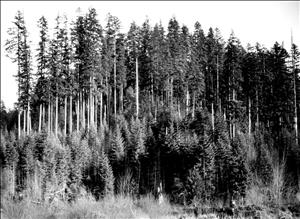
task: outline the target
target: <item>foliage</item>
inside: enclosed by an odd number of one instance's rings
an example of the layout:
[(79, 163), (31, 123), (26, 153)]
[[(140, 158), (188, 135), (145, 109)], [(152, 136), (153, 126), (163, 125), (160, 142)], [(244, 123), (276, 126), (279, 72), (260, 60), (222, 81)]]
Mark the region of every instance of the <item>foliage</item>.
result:
[[(248, 45), (246, 51), (233, 32), (225, 44), (218, 29), (209, 28), (207, 35), (197, 21), (191, 31), (174, 17), (170, 19), (166, 31), (160, 23), (152, 28), (148, 19), (140, 26), (133, 21), (127, 33), (121, 33), (121, 21), (115, 16), (108, 14), (105, 29), (100, 25), (95, 8), (90, 8), (86, 14), (80, 14), (73, 23), (69, 34), (67, 17), (57, 17), (53, 37), (48, 37), (48, 21), (42, 16), (39, 21), (40, 37), (36, 62), (37, 69), (36, 78), (32, 81), (30, 42), (23, 15), (20, 11), (14, 18), (13, 26), (8, 30), (10, 37), (5, 46), (7, 54), (17, 66), (18, 102), (15, 109), (8, 111), (1, 100), (1, 145), (0, 149), (1, 169), (5, 171), (2, 190), (8, 190), (7, 194), (22, 193), (50, 203), (57, 198), (74, 202), (74, 207), (80, 209), (72, 211), (68, 217), (94, 216), (88, 212), (87, 201), (79, 201), (88, 191), (98, 200), (103, 199), (113, 204), (113, 193), (135, 197), (150, 193), (156, 196), (169, 195), (171, 201), (183, 204), (221, 202), (226, 206), (233, 200), (244, 198), (253, 204), (257, 193), (257, 202), (263, 205), (282, 205), (284, 200), (299, 181), (299, 160), (297, 133), (297, 110), (299, 99), (299, 56), (297, 46), (293, 44), (291, 50), (291, 66), (288, 61), (289, 55), (284, 46), (276, 42), (271, 49), (263, 48), (258, 43), (254, 46)], [(153, 202), (153, 196), (147, 196), (138, 201), (141, 210), (154, 217), (168, 214)], [(97, 203), (92, 199), (93, 206), (111, 207), (103, 202)], [(137, 106), (141, 109), (137, 116), (135, 111)], [(151, 215), (149, 211), (156, 211), (160, 213)], [(127, 210), (126, 216), (135, 215)], [(38, 127), (42, 127), (42, 131), (35, 133)], [(60, 132), (64, 124), (64, 135)]]

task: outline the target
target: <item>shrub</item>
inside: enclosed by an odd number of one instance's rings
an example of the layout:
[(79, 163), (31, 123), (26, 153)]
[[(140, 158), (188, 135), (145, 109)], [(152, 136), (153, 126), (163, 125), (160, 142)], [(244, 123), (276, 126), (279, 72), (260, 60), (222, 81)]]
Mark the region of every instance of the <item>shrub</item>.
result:
[(119, 177), (116, 182), (116, 190), (119, 195), (124, 196), (132, 196), (137, 193), (138, 186), (137, 186), (132, 174), (132, 173), (128, 168), (124, 174), (124, 175), (119, 176)]
[(139, 199), (137, 203), (137, 207), (141, 208), (150, 218), (164, 218), (172, 214), (172, 208), (167, 198), (164, 195), (164, 199), (162, 203), (160, 205), (158, 202), (151, 194), (146, 194), (148, 195), (143, 196)]
[(118, 125), (117, 124), (111, 138), (111, 146), (109, 152), (109, 157), (111, 162), (115, 163), (122, 160), (123, 159), (125, 154), (124, 149), (124, 140), (121, 133), (120, 129)]
[(107, 195), (112, 195), (114, 191), (114, 178), (112, 169), (110, 165), (109, 160), (107, 156), (104, 152), (94, 151), (92, 155), (92, 161), (89, 170), (89, 175), (88, 179), (85, 179), (85, 183), (88, 188), (95, 197), (97, 199), (102, 198)]

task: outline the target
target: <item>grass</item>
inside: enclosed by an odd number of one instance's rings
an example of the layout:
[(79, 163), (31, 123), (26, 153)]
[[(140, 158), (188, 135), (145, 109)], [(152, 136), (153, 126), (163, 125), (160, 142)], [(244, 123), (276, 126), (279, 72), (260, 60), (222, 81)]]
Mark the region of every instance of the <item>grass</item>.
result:
[(27, 199), (20, 202), (14, 202), (13, 200), (6, 198), (2, 199), (1, 219), (38, 219), (42, 218), (51, 219), (58, 219), (62, 218), (73, 219), (83, 219), (120, 218), (141, 218), (145, 219), (149, 218), (176, 218), (171, 215), (172, 208), (168, 201), (166, 201), (160, 205), (158, 203), (151, 195), (144, 196), (137, 200), (127, 196), (117, 196), (107, 197), (99, 201), (97, 201), (89, 195), (83, 198), (82, 198), (71, 204), (58, 201), (50, 205), (44, 204), (37, 204), (32, 201), (34, 200)]
[[(193, 213), (188, 213), (184, 211), (182, 206), (171, 205), (166, 197), (160, 205), (158, 202), (159, 201), (149, 194), (141, 197), (138, 199), (127, 196), (121, 195), (106, 197), (102, 200), (96, 201), (92, 195), (88, 194), (72, 203), (68, 203), (57, 200), (49, 204), (37, 204), (31, 199), (26, 199), (19, 202), (15, 202), (9, 198), (1, 195), (1, 213), (0, 218), (3, 219), (80, 219), (102, 219), (106, 218), (113, 219), (152, 219), (161, 218), (165, 219), (186, 218), (196, 218)], [(266, 200), (264, 200), (263, 193), (257, 186), (248, 191), (248, 197), (247, 204), (261, 205), (263, 210), (260, 212), (261, 218), (274, 218), (276, 215), (263, 206)], [(202, 219), (207, 218), (216, 219), (220, 218), (216, 214), (212, 213), (210, 214), (202, 215), (198, 215), (198, 218)]]

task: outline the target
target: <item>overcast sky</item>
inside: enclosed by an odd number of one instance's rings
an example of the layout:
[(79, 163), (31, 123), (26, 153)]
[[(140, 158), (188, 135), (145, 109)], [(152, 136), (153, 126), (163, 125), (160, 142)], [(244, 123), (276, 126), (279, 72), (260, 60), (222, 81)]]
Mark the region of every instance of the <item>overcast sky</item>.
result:
[(121, 20), (122, 27), (121, 31), (125, 33), (129, 30), (130, 23), (134, 21), (140, 26), (148, 16), (151, 26), (161, 21), (166, 29), (171, 16), (175, 16), (179, 23), (187, 25), (191, 33), (196, 20), (200, 22), (206, 34), (209, 27), (219, 28), (225, 41), (229, 38), (229, 35), (232, 29), (245, 47), (248, 43), (253, 45), (257, 42), (264, 45), (269, 49), (277, 40), (280, 43), (284, 42), (284, 46), (289, 50), (291, 42), (291, 29), (293, 33), (294, 42), (300, 47), (300, 6), (299, 1), (286, 2), (272, 1), (239, 1), (223, 1), (219, 2), (215, 1), (208, 2), (192, 1), (121, 1), (120, 2), (114, 1), (41, 1), (1, 1), (1, 98), (4, 102), (7, 108), (13, 108), (13, 103), (17, 101), (17, 83), (12, 75), (16, 74), (16, 66), (5, 56), (4, 45), (8, 37), (7, 33), (7, 29), (12, 26), (12, 22), (18, 9), (23, 12), (30, 39), (32, 41), (31, 50), (35, 52), (39, 38), (39, 34), (37, 26), (38, 19), (43, 15), (47, 18), (49, 27), (54, 28), (54, 20), (56, 16), (65, 14), (71, 22), (78, 14), (77, 10), (79, 6), (82, 12), (86, 13), (90, 7), (94, 7), (98, 14), (98, 19), (103, 27), (106, 23), (105, 19), (108, 12), (117, 17)]

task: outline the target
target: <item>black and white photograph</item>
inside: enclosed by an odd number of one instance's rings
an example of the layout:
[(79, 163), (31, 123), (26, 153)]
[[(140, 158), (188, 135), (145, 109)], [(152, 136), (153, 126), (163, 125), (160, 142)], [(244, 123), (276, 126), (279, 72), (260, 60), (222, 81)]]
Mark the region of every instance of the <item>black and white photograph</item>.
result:
[(238, 219), (300, 219), (300, 138), (299, 134), (300, 94), (300, 1), (7, 1), (1, 1), (1, 94), (0, 117), (0, 185), (1, 192), (0, 219)]

